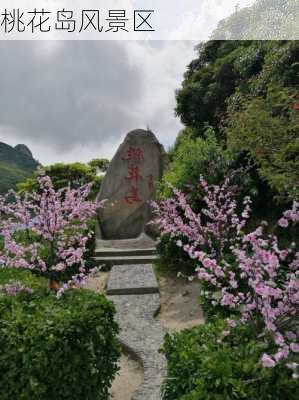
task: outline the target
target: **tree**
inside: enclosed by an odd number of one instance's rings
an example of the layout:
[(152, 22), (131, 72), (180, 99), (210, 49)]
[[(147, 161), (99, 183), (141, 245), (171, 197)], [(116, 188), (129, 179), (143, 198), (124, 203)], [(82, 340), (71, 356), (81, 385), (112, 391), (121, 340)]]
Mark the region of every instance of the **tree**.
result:
[[(179, 143), (183, 144), (182, 136), (192, 139), (199, 137), (205, 138), (206, 127), (210, 126), (215, 132), (217, 140), (224, 150), (232, 150), (240, 166), (246, 167), (252, 164), (251, 175), (256, 187), (263, 187), (266, 183), (269, 194), (258, 208), (264, 208), (264, 205), (279, 199), (286, 204), (295, 199), (298, 193), (297, 157), (299, 145), (295, 142), (298, 129), (298, 70), (299, 44), (295, 41), (225, 41), (208, 41), (198, 47), (198, 57), (189, 65), (181, 87), (176, 94), (177, 103), (176, 112), (187, 128), (181, 133)], [(180, 144), (175, 149), (174, 159), (179, 152)], [(258, 196), (263, 199), (264, 190)], [(260, 142), (266, 147), (261, 149)]]
[[(69, 187), (55, 191), (50, 177), (43, 175), (37, 175), (38, 191), (20, 196), (13, 192), (15, 202), (7, 201), (8, 196), (0, 197), (0, 236), (3, 241), (0, 251), (0, 264), (8, 268), (23, 268), (31, 270), (47, 277), (53, 282), (65, 279), (70, 272), (73, 276), (69, 284), (79, 284), (84, 278), (86, 274), (84, 255), (87, 250), (86, 246), (91, 233), (88, 226), (89, 220), (94, 217), (98, 209), (103, 204), (88, 200), (92, 184), (85, 185), (73, 190)], [(65, 284), (60, 291), (69, 285)], [(53, 288), (57, 288), (57, 284), (53, 284)]]
[(272, 39), (270, 40), (295, 39), (298, 37), (298, 21), (299, 13), (297, 0), (256, 0), (251, 7), (237, 8), (235, 12), (229, 17), (219, 23), (217, 28), (212, 35), (212, 39), (216, 40), (220, 39), (233, 40), (260, 39), (265, 40)]
[[(203, 198), (199, 196), (198, 200), (205, 203), (200, 212), (195, 212), (189, 204), (187, 196), (175, 188), (173, 197), (154, 204), (156, 216), (155, 222), (160, 228), (163, 235), (170, 235), (177, 245), (187, 253), (190, 258), (198, 262), (196, 273), (200, 280), (206, 283), (205, 289), (209, 292), (210, 300), (213, 306), (221, 306), (232, 310), (234, 316), (238, 316), (243, 324), (249, 322), (254, 328), (256, 337), (268, 342), (272, 355), (264, 354), (261, 361), (265, 367), (273, 367), (278, 363), (293, 362), (299, 351), (298, 338), (299, 296), (299, 253), (295, 242), (286, 247), (282, 246), (277, 235), (265, 233), (265, 226), (260, 226), (252, 232), (245, 233), (245, 227), (250, 216), (251, 202), (249, 198), (245, 198), (242, 206), (238, 205), (236, 199), (236, 188), (232, 186), (228, 177), (222, 185), (209, 185), (202, 177), (200, 186), (204, 194)], [(294, 202), (292, 209), (285, 211), (282, 218), (278, 220), (277, 229), (281, 230), (299, 222), (299, 202)]]
[[(75, 188), (79, 188), (80, 186), (92, 183), (91, 197), (95, 198), (100, 189), (102, 177), (97, 175), (97, 166), (101, 164), (102, 170), (107, 165), (108, 161), (103, 159), (104, 160), (93, 160), (97, 162), (91, 162), (92, 165), (80, 163), (79, 162), (67, 164), (61, 163), (57, 163), (43, 168), (44, 173), (51, 178), (55, 191), (65, 187)], [(35, 175), (17, 186), (21, 193), (37, 191), (39, 185), (38, 180), (39, 170)]]
[(297, 42), (287, 41), (210, 41), (198, 46), (198, 57), (190, 63), (181, 87), (177, 92), (176, 96), (177, 102), (176, 113), (187, 127), (195, 129), (197, 136), (203, 136), (205, 124), (211, 125), (219, 134), (226, 118), (227, 106), (233, 102), (237, 104), (242, 100), (243, 96), (262, 96), (263, 98), (267, 95), (268, 89), (272, 90), (275, 83), (281, 87), (297, 88), (298, 80), (296, 71), (297, 67), (299, 47)]
[(108, 168), (110, 161), (107, 159), (102, 159), (96, 158), (98, 159), (94, 159), (89, 162), (88, 165), (93, 168), (97, 171), (98, 170), (101, 172), (106, 172)]
[(266, 180), (274, 191), (278, 193), (277, 198), (281, 200), (290, 201), (299, 197), (299, 178), (298, 174), (299, 166), (299, 139), (298, 135), (299, 127), (298, 110), (295, 109), (296, 101), (296, 92), (282, 87), (278, 88), (274, 86), (271, 92), (269, 89), (266, 98), (249, 96), (243, 100), (243, 104), (239, 104), (236, 108), (232, 107), (228, 114), (227, 123), (225, 130), (229, 147), (234, 149), (238, 152), (246, 152), (254, 162), (261, 177)]

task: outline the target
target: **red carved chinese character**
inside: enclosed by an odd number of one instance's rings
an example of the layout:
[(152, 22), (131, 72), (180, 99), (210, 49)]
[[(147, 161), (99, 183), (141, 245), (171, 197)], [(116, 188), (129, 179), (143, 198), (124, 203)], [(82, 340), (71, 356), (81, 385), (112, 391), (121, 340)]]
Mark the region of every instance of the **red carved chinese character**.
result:
[(142, 201), (139, 196), (139, 192), (137, 187), (132, 186), (130, 190), (129, 195), (125, 196), (124, 199), (127, 204), (130, 204), (142, 202)]
[(123, 160), (130, 161), (144, 161), (144, 152), (141, 148), (135, 147), (130, 147), (127, 152), (127, 154), (126, 158), (123, 158)]
[(136, 184), (139, 180), (143, 180), (143, 178), (140, 174), (139, 167), (137, 166), (129, 166), (128, 169), (128, 176), (124, 179), (126, 179), (130, 181), (135, 180)]

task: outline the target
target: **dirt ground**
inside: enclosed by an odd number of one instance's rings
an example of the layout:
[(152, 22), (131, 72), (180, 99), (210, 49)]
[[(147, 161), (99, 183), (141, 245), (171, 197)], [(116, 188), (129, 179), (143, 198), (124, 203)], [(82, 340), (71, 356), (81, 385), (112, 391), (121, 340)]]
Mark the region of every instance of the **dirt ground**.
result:
[[(196, 280), (191, 282), (184, 278), (159, 276), (159, 283), (161, 299), (161, 309), (157, 317), (166, 330), (171, 332), (193, 327), (204, 322), (203, 314), (198, 302), (199, 288), (199, 284)], [(141, 365), (127, 355), (123, 354), (120, 360), (120, 370), (112, 385), (111, 392), (111, 400), (130, 400), (133, 394), (143, 382), (143, 373)], [(99, 272), (96, 277), (90, 278), (86, 287), (97, 292), (105, 293), (105, 289), (109, 278), (109, 272)]]
[(111, 400), (130, 400), (133, 394), (141, 385), (143, 381), (143, 372), (140, 364), (135, 361), (126, 355), (123, 354), (120, 360), (120, 370), (113, 383), (110, 394), (111, 394)]
[(107, 272), (101, 271), (94, 276), (89, 278), (85, 287), (88, 289), (93, 290), (100, 293), (105, 293), (105, 288), (106, 288), (109, 277), (110, 272)]
[(204, 323), (203, 313), (198, 301), (199, 293), (199, 284), (197, 280), (189, 282), (188, 279), (181, 277), (169, 277), (159, 276), (159, 283), (161, 299), (161, 309), (158, 318), (166, 330), (171, 331), (178, 331), (192, 327)]

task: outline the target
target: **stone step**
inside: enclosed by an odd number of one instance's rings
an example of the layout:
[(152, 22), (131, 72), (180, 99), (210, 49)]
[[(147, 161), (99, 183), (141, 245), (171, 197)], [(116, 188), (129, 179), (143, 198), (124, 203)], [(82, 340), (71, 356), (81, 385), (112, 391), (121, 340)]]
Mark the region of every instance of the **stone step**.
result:
[(98, 266), (103, 265), (110, 267), (114, 265), (122, 265), (143, 264), (151, 264), (158, 259), (158, 255), (142, 255), (140, 256), (121, 256), (93, 257), (93, 259)]
[(154, 273), (153, 266), (148, 264), (135, 264), (133, 265), (116, 265), (112, 268), (109, 279), (107, 287), (107, 295), (128, 295), (151, 294), (159, 292), (158, 284)]
[(154, 255), (157, 253), (156, 248), (152, 247), (154, 248), (128, 248), (124, 249), (116, 248), (97, 248), (95, 251), (95, 256), (98, 257), (112, 257), (139, 256), (143, 256)]

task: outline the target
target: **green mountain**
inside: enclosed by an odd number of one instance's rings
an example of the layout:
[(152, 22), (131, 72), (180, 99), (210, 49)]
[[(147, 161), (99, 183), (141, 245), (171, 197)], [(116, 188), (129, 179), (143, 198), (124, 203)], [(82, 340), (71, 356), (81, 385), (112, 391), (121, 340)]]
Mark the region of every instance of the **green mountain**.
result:
[(14, 147), (11, 146), (0, 141), (0, 194), (4, 194), (11, 189), (16, 189), (17, 184), (21, 182), (27, 178), (32, 174), (39, 164), (33, 157), (31, 152), (26, 145), (20, 144)]

